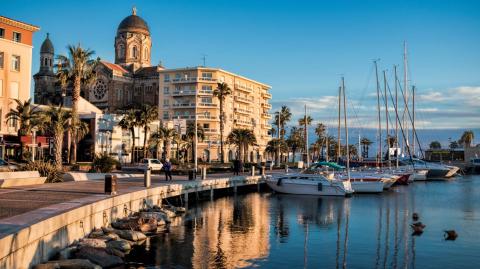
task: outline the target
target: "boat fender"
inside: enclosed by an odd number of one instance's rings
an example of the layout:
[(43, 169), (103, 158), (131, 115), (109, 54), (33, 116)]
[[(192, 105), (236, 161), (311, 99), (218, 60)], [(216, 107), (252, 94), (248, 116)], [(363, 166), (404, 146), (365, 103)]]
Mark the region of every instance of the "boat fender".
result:
[(282, 184), (282, 178), (279, 178), (277, 182), (277, 186), (281, 186)]

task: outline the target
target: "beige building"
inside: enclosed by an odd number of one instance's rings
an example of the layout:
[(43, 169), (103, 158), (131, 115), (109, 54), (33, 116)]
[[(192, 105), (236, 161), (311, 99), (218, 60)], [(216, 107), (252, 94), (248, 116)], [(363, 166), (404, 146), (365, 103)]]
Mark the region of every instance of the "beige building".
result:
[[(249, 147), (247, 159), (251, 162), (265, 161), (264, 149), (271, 138), (269, 134), (271, 127), (268, 122), (271, 118), (269, 100), (271, 99), (270, 86), (220, 69), (204, 67), (192, 67), (194, 68), (168, 69), (160, 71), (159, 116), (166, 123), (173, 124), (175, 119), (185, 119), (188, 123), (196, 120), (198, 125), (202, 126), (205, 134), (205, 140), (199, 141), (198, 152), (198, 158), (204, 161), (219, 160), (220, 156), (220, 107), (218, 98), (213, 96), (213, 92), (217, 87), (217, 83), (226, 82), (232, 90), (232, 94), (228, 96), (224, 105), (225, 119), (224, 140), (233, 128), (241, 128), (253, 130), (259, 146)], [(234, 160), (236, 153), (235, 146), (225, 144), (225, 160)]]
[(8, 145), (9, 140), (8, 136), (16, 136), (17, 132), (18, 124), (13, 121), (6, 122), (6, 115), (11, 109), (16, 106), (14, 99), (18, 99), (24, 101), (30, 98), (31, 75), (32, 53), (32, 41), (33, 33), (39, 30), (39, 27), (11, 19), (6, 17), (0, 16), (0, 158), (4, 153), (6, 144)]

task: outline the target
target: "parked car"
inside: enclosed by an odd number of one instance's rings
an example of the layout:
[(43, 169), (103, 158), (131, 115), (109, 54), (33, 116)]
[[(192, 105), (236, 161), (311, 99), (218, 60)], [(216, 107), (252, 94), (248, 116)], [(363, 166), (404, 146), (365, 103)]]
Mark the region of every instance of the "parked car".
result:
[(144, 170), (149, 169), (152, 171), (158, 171), (162, 169), (163, 165), (160, 160), (156, 159), (144, 158), (146, 159), (142, 159), (139, 165), (139, 170), (141, 170), (146, 171)]
[(2, 159), (0, 159), (0, 171), (13, 171), (18, 170), (18, 167), (16, 165), (9, 163), (6, 161)]

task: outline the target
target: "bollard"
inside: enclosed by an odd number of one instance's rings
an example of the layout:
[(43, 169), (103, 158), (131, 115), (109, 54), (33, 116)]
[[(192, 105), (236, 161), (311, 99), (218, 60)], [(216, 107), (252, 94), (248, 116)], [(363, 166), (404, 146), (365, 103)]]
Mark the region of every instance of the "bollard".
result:
[(201, 179), (204, 180), (207, 178), (207, 169), (206, 167), (202, 167), (201, 174)]
[(214, 197), (214, 190), (212, 186), (210, 186), (210, 200), (212, 201)]
[(288, 173), (289, 171), (288, 166), (289, 165), (285, 164), (285, 173)]
[(273, 169), (273, 164), (269, 165), (269, 170), (272, 171)]
[(251, 167), (251, 176), (255, 176), (255, 167), (253, 164)]
[(115, 175), (108, 174), (104, 176), (105, 181), (104, 186), (104, 190), (105, 194), (113, 195), (117, 194), (117, 176)]
[(195, 180), (196, 178), (196, 172), (193, 168), (192, 170), (189, 170), (188, 173), (188, 179), (191, 180)]
[(265, 176), (265, 168), (263, 165), (261, 168), (261, 175), (264, 176)]
[(149, 168), (147, 168), (144, 173), (144, 187), (149, 188), (151, 185), (151, 169)]
[(189, 194), (187, 191), (184, 195), (184, 207), (188, 208), (186, 207), (188, 207), (189, 198)]

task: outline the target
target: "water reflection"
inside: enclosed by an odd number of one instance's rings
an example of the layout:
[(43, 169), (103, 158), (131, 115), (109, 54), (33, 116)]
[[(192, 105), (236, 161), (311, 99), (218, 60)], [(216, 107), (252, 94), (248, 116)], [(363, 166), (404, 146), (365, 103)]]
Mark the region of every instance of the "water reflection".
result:
[[(381, 195), (365, 195), (348, 198), (327, 198), (286, 195), (261, 194), (257, 193), (223, 198), (191, 208), (184, 223), (171, 228), (170, 232), (151, 238), (148, 247), (136, 248), (128, 258), (132, 262), (165, 267), (188, 268), (240, 268), (251, 267), (274, 268), (430, 268), (475, 268), (480, 262), (477, 254), (480, 250), (480, 220), (475, 217), (480, 207), (480, 198), (476, 194), (480, 189), (480, 177), (477, 181), (467, 179), (450, 183), (422, 183), (396, 189)], [(419, 212), (421, 221), (428, 226), (421, 236), (411, 236), (412, 212)], [(443, 241), (443, 230), (454, 228), (460, 235), (456, 241)]]

